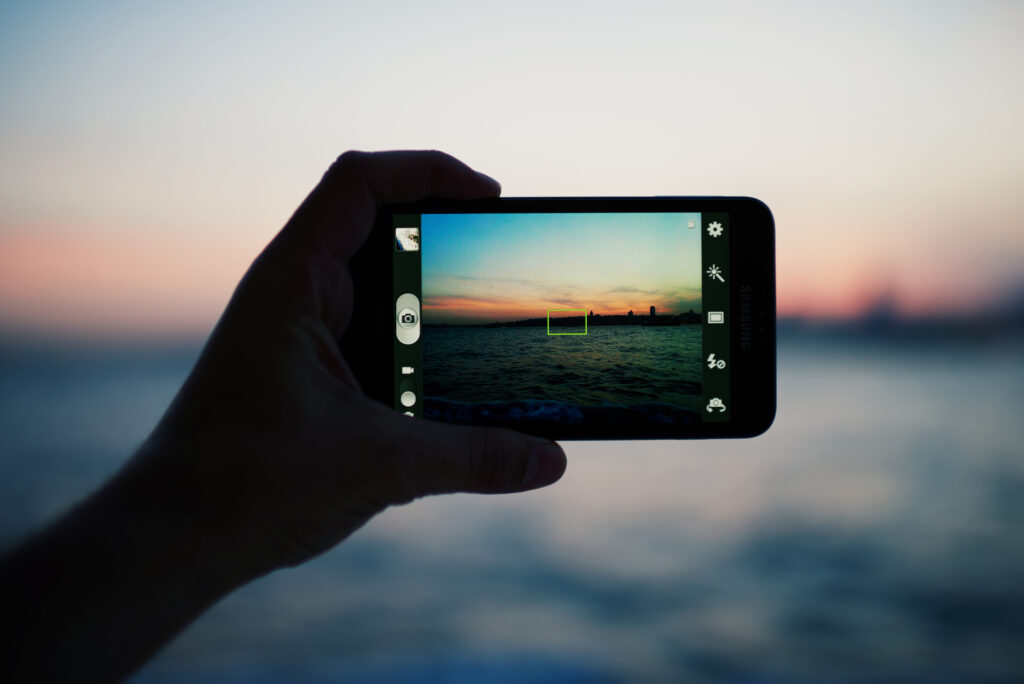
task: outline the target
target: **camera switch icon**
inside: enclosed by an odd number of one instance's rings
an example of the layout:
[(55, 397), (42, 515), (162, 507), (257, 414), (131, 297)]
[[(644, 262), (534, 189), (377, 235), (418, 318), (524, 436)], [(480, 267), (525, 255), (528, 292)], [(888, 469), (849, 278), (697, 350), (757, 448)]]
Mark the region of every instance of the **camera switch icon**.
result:
[(723, 400), (719, 397), (715, 397), (710, 399), (710, 400), (706, 407), (706, 411), (709, 413), (713, 413), (716, 409), (720, 413), (724, 413), (727, 408)]

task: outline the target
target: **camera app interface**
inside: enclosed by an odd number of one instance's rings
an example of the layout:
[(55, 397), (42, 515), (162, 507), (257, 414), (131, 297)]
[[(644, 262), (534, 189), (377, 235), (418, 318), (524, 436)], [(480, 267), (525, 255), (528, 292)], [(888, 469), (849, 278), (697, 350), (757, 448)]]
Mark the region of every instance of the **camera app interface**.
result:
[(728, 283), (727, 214), (645, 212), (641, 213), (455, 213), (394, 216), (395, 407), (409, 415), (447, 422), (525, 427), (532, 424), (671, 424), (728, 420)]

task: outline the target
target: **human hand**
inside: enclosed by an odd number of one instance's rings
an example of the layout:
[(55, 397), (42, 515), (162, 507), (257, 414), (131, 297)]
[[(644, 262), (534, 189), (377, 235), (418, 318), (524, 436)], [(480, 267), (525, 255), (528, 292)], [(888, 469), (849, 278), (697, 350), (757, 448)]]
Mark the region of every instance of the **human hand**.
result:
[(409, 418), (364, 396), (338, 347), (352, 313), (353, 287), (347, 261), (366, 239), (380, 205), (428, 197), (469, 198), (496, 196), (499, 184), (438, 151), (343, 154), (245, 275), (178, 397), (129, 468), (158, 490), (157, 498), (179, 510), (222, 548), (226, 569), (241, 583), (277, 568), (300, 563), (332, 547), (386, 507), (431, 494), (454, 492), (502, 493), (547, 486), (561, 477), (566, 465), (564, 452), (552, 442), (501, 429), (459, 427)]
[(520, 491), (550, 484), (562, 476), (566, 463), (562, 450), (550, 442), (505, 430), (459, 427), (411, 419), (364, 396), (338, 348), (353, 309), (353, 285), (347, 262), (367, 237), (380, 204), (427, 197), (471, 198), (497, 195), (498, 184), (437, 151), (343, 154), (246, 273), (180, 392), (149, 439), (118, 474), (43, 531), (0, 558), (0, 598), (11, 657), (0, 659), (0, 679), (7, 681), (114, 681), (126, 677), (210, 605), (246, 582), (282, 566), (298, 564), (338, 543), (382, 509), (426, 495), (459, 491), (489, 493)]

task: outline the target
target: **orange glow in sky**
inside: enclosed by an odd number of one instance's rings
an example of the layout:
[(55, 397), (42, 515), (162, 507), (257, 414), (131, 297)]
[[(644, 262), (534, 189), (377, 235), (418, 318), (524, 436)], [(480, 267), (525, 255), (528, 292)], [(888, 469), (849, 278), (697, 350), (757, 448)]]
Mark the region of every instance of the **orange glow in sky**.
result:
[(119, 235), (101, 231), (58, 232), (45, 228), (0, 236), (0, 319), (16, 323), (18, 328), (51, 333), (62, 332), (87, 335), (106, 334), (152, 337), (171, 335), (203, 336), (211, 328), (250, 260), (234, 244), (217, 239), (178, 241), (171, 235)]
[[(244, 269), (344, 149), (438, 148), (450, 152), (501, 181), (506, 196), (751, 195), (766, 201), (776, 217), (779, 313), (852, 317), (884, 300), (906, 314), (979, 311), (1024, 292), (1024, 165), (1024, 88), (1024, 3), (760, 4), (635, 2), (625, 23), (621, 8), (587, 3), (510, 3), (492, 8), (405, 3), (386, 11), (372, 3), (329, 3), (276, 14), (241, 4), (183, 2), (169, 8), (150, 3), (126, 12), (96, 3), (66, 3), (58, 13), (24, 3), (5, 8), (0, 33), (0, 176), (0, 329), (85, 334), (200, 334), (212, 325)], [(552, 304), (634, 311), (659, 302), (610, 299)], [(519, 316), (519, 310), (488, 299), (474, 305)]]
[(667, 314), (682, 313), (669, 307), (666, 299), (660, 297), (648, 297), (644, 299), (645, 304), (638, 304), (634, 301), (624, 299), (612, 301), (606, 299), (581, 297), (568, 301), (534, 301), (509, 297), (495, 298), (447, 296), (433, 298), (424, 304), (424, 322), (477, 323), (483, 320), (488, 322), (509, 321), (547, 317), (547, 309), (580, 309), (602, 315), (624, 315), (631, 311), (638, 315), (647, 315), (652, 304), (659, 313)]

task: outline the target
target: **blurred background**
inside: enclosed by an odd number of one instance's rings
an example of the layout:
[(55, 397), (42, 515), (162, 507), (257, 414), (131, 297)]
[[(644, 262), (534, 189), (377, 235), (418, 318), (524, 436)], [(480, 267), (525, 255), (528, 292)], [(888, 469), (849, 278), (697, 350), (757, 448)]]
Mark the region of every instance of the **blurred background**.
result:
[(763, 199), (776, 214), (780, 326), (778, 419), (769, 434), (737, 442), (568, 443), (568, 474), (550, 489), (513, 497), (451, 496), (389, 510), (341, 546), (302, 568), (277, 573), (242, 589), (202, 617), (135, 677), (137, 682), (334, 681), (366, 682), (727, 681), (745, 682), (1014, 681), (1024, 677), (1024, 296), (1024, 5), (1012, 2), (690, 3), (686, 2), (470, 2), (45, 2), (0, 4), (0, 547), (7, 547), (94, 488), (137, 447), (173, 396), (240, 275), (334, 159), (345, 149), (438, 148), (500, 179), (506, 195), (745, 194)]

